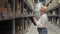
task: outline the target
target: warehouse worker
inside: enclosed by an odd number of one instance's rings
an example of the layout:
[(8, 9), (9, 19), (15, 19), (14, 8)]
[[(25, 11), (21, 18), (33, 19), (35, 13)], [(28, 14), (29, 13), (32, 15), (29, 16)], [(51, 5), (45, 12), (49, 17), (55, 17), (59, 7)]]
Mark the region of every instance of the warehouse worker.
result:
[(47, 34), (47, 30), (48, 18), (46, 13), (47, 9), (47, 7), (46, 6), (42, 6), (40, 10), (41, 14), (41, 16), (39, 20), (37, 21), (36, 17), (33, 18), (35, 23), (36, 23), (37, 29), (39, 33), (40, 34)]

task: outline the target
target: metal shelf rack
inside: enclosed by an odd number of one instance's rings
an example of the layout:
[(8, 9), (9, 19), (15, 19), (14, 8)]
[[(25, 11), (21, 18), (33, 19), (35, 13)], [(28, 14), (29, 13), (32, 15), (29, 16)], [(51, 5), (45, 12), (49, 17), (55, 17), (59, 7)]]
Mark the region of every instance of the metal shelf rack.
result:
[[(17, 34), (16, 31), (18, 32), (17, 30), (19, 30), (20, 33), (19, 34), (25, 34), (25, 29), (27, 31), (29, 25), (28, 25), (29, 23), (28, 22), (29, 22), (29, 20), (32, 17), (33, 19), (34, 15), (33, 15), (33, 11), (30, 4), (26, 0), (9, 0), (11, 5), (11, 12), (6, 11), (8, 12), (8, 14), (7, 13), (2, 13), (2, 15), (0, 16), (1, 18), (0, 19), (1, 24), (3, 22), (7, 24), (6, 22), (7, 21), (7, 22), (11, 22), (11, 28), (10, 29), (12, 30), (10, 32), (11, 32), (11, 34)], [(18, 2), (21, 2), (21, 6), (20, 7), (21, 9), (20, 9), (21, 11), (19, 11), (19, 14), (17, 13), (19, 15), (16, 15), (16, 10), (17, 10), (17, 8), (16, 5), (18, 4), (16, 2), (18, 1)], [(27, 10), (27, 15), (23, 14), (25, 8)], [(25, 24), (25, 19), (26, 19), (27, 23)], [(18, 29), (18, 27), (20, 28)], [(21, 15), (20, 12), (21, 12)], [(30, 13), (32, 13), (30, 14)], [(21, 24), (19, 25), (19, 24)], [(25, 26), (25, 25), (27, 25)], [(26, 6), (25, 5), (26, 5)], [(19, 23), (19, 24), (18, 23)], [(18, 25), (17, 25), (18, 24)], [(7, 25), (8, 26), (8, 25)], [(16, 26), (17, 25), (17, 26)], [(17, 29), (16, 29), (17, 28)], [(21, 28), (22, 28), (22, 29)], [(21, 29), (21, 30), (20, 30)], [(21, 32), (20, 32), (21, 31)], [(2, 34), (2, 33), (1, 33)]]

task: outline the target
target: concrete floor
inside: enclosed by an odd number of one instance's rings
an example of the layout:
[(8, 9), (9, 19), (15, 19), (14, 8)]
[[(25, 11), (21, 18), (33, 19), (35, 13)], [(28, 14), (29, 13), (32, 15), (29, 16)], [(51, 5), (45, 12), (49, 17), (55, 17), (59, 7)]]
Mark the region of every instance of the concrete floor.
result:
[[(49, 24), (48, 30), (48, 34), (60, 34), (60, 29), (56, 26), (52, 25), (54, 24)], [(25, 34), (38, 34), (37, 28), (38, 27), (34, 26), (33, 22), (30, 27), (28, 32)]]

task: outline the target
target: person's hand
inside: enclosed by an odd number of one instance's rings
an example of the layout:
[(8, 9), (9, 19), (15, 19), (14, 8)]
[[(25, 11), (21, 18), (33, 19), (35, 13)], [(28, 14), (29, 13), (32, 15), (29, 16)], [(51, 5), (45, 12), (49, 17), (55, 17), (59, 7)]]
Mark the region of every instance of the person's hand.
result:
[(34, 22), (36, 23), (37, 21), (37, 17), (33, 17)]
[(35, 20), (38, 18), (34, 17), (32, 18)]

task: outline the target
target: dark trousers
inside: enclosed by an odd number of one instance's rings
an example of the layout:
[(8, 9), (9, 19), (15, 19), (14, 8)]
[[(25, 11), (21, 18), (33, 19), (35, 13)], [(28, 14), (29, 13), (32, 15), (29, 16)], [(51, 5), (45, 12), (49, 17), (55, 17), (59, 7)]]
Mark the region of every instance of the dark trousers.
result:
[(47, 34), (47, 28), (37, 28), (37, 29), (39, 33), (40, 34)]

